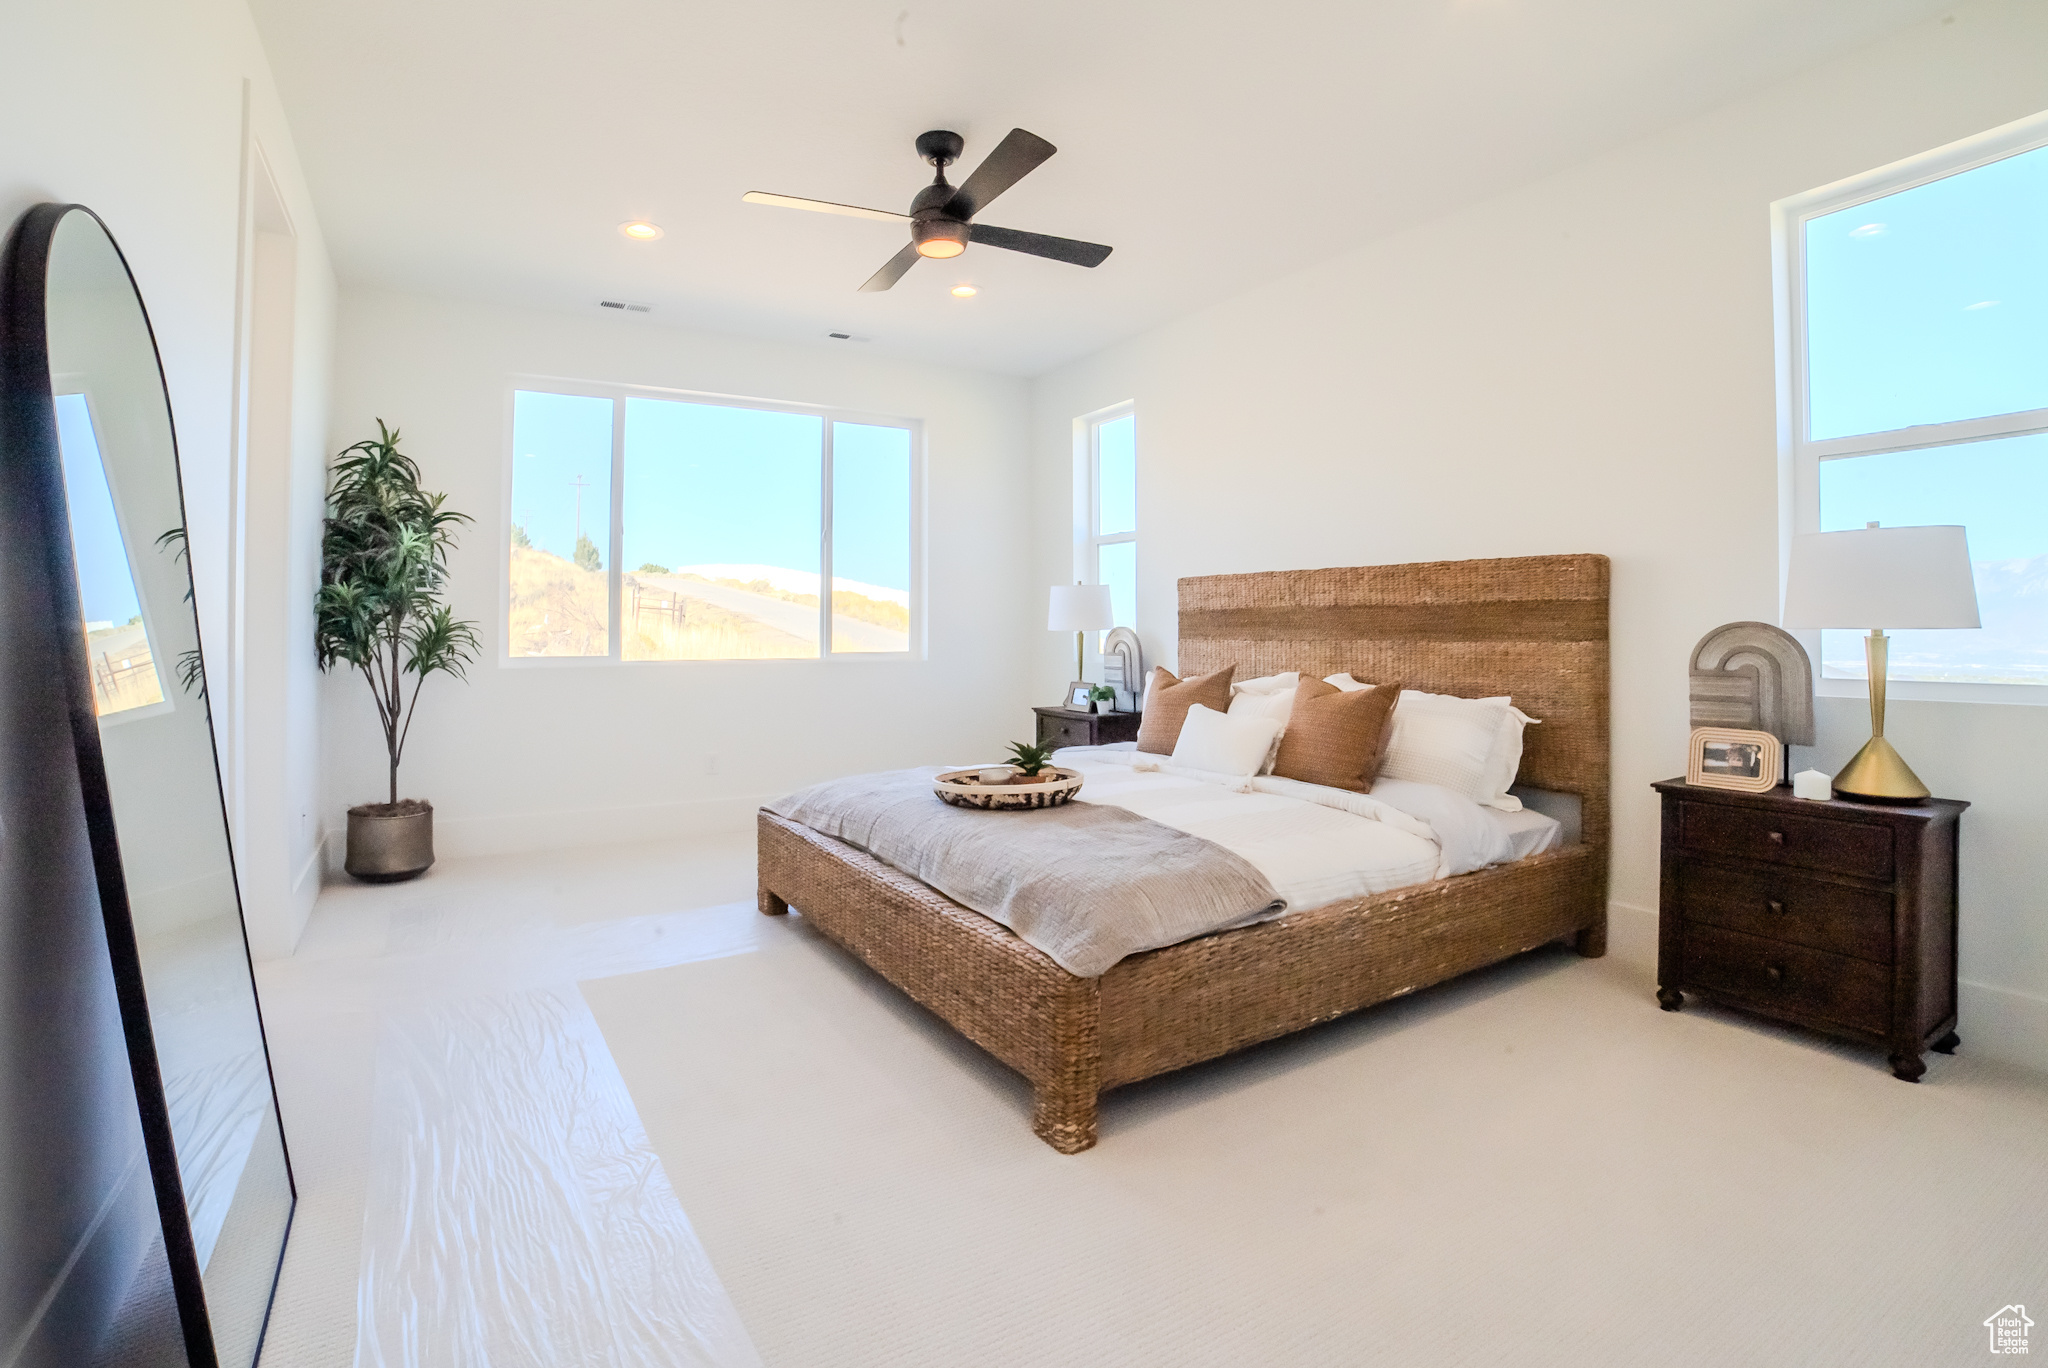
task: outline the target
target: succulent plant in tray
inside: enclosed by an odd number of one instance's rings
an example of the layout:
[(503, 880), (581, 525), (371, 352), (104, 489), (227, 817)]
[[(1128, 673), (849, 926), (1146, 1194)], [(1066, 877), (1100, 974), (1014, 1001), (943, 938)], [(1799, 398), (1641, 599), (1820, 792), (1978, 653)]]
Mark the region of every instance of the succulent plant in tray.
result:
[(1017, 782), (1044, 782), (1057, 776), (1051, 765), (1052, 748), (1019, 742), (1011, 744), (1009, 762), (1022, 773)]

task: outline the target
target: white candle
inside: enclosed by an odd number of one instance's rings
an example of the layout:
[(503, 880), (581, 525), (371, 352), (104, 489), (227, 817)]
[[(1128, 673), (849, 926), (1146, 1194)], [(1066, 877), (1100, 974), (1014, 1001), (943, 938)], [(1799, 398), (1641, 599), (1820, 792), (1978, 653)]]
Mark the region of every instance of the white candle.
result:
[(1011, 768), (1006, 766), (981, 769), (978, 774), (978, 778), (981, 783), (987, 785), (1009, 784), (1014, 776)]
[(1801, 799), (1826, 801), (1833, 798), (1830, 777), (1821, 771), (1809, 769), (1793, 776), (1794, 796)]

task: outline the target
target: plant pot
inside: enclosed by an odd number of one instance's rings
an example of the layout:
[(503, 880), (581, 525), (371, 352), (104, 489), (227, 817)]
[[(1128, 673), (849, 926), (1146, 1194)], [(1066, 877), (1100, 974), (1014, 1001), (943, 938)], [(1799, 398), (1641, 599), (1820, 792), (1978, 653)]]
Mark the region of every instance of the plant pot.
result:
[(408, 799), (396, 804), (365, 804), (349, 809), (344, 869), (350, 876), (365, 882), (380, 883), (404, 881), (422, 874), (434, 863), (431, 803)]

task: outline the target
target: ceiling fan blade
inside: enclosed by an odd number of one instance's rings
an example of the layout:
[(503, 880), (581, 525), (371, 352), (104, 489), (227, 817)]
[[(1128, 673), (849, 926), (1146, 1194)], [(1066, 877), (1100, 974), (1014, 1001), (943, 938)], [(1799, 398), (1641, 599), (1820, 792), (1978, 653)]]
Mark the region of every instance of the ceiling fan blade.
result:
[(1053, 144), (1021, 128), (1014, 128), (961, 184), (943, 211), (950, 217), (966, 220), (1058, 151)]
[(742, 196), (743, 201), (748, 203), (791, 208), (892, 222), (905, 223), (910, 221), (907, 215), (885, 211), (757, 191), (749, 191)]
[(910, 243), (902, 249), (860, 287), (861, 292), (887, 291), (920, 259), (915, 243)]
[(1091, 268), (1097, 266), (1110, 255), (1113, 249), (1103, 245), (975, 223), (969, 225), (970, 239), (973, 243), (1003, 248)]

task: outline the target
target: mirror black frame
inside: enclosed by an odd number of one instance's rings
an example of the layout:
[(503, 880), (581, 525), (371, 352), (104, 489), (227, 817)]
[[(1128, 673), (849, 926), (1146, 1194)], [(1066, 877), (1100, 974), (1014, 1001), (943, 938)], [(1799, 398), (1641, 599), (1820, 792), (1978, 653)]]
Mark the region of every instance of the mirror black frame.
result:
[[(145, 301), (115, 237), (96, 213), (82, 204), (42, 203), (23, 212), (0, 250), (0, 455), (26, 525), (10, 528), (31, 559), (38, 557), (52, 624), (47, 645), (60, 674), (117, 998), (169, 1267), (190, 1368), (219, 1368), (145, 988), (140, 948), (133, 922), (95, 708), (70, 528), (47, 343), (47, 273), (54, 236), (67, 214), (82, 213), (99, 225), (121, 262), (149, 335), (160, 386), (164, 372)], [(259, 1360), (298, 1197), (259, 1002), (258, 1023), (291, 1202), (257, 1340)], [(165, 410), (174, 462), (179, 460), (174, 416), (165, 385)], [(215, 790), (225, 829), (226, 812), (216, 744), (214, 751)], [(232, 860), (232, 830), (224, 830), (238, 908), (242, 899)], [(243, 946), (253, 989), (254, 973), (244, 927)], [(187, 526), (180, 464), (180, 526)]]

